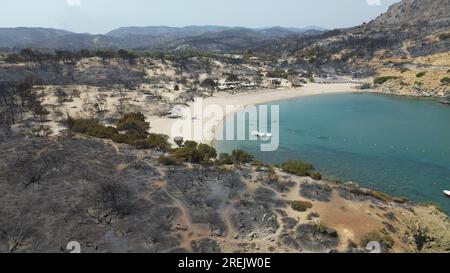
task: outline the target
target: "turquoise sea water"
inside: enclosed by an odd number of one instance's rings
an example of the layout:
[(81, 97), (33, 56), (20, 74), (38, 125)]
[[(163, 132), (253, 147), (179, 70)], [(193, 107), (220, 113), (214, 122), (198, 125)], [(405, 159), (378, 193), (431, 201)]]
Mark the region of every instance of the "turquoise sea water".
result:
[(293, 100), (272, 103), (280, 106), (279, 124), (280, 128), (280, 148), (274, 152), (260, 152), (260, 143), (253, 141), (219, 141), (215, 144), (220, 152), (229, 152), (237, 148), (247, 150), (264, 162), (280, 163), (289, 159), (299, 159), (313, 163), (318, 170), (327, 176), (345, 181), (354, 181), (364, 186), (372, 188), (397, 196), (403, 196), (417, 202), (433, 202), (439, 204), (449, 215), (450, 211), (450, 199), (444, 196), (443, 190), (450, 190), (450, 107), (440, 104), (432, 100), (398, 97), (370, 94), (341, 94), (305, 97)]

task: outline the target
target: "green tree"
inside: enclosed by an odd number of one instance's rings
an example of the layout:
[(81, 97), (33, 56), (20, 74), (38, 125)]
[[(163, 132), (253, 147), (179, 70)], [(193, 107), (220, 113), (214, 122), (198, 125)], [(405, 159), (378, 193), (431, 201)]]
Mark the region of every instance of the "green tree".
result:
[(231, 156), (227, 153), (221, 153), (219, 156), (219, 160), (220, 164), (228, 165), (232, 165), (233, 164), (233, 160), (232, 156)]
[(202, 80), (201, 86), (209, 88), (213, 88), (217, 86), (216, 80), (215, 82), (213, 79), (208, 78), (206, 79), (203, 81)]
[(281, 165), (281, 167), (285, 172), (300, 176), (309, 176), (311, 175), (311, 171), (315, 169), (314, 168), (312, 164), (300, 161), (294, 160), (289, 160)]
[(440, 80), (441, 83), (446, 85), (450, 84), (450, 78), (449, 77), (445, 77)]
[(254, 158), (252, 155), (242, 150), (238, 149), (233, 151), (232, 150), (232, 155), (233, 160), (235, 163), (244, 164), (252, 162)]
[(198, 150), (200, 153), (203, 159), (203, 161), (207, 162), (211, 160), (211, 159), (215, 159), (217, 157), (217, 153), (216, 149), (206, 144), (202, 144), (198, 145)]
[(420, 78), (426, 75), (426, 72), (420, 72), (415, 75), (417, 76), (415, 77)]
[(146, 134), (150, 127), (150, 123), (149, 123), (145, 121), (145, 116), (141, 113), (131, 113), (123, 116), (117, 123), (117, 129), (121, 131), (135, 131), (142, 134)]
[(291, 201), (290, 204), (292, 209), (296, 211), (303, 212), (313, 207), (313, 204), (311, 202), (303, 201)]
[(393, 76), (386, 76), (377, 78), (374, 80), (374, 84), (381, 85), (390, 80), (396, 79), (399, 77)]
[(194, 141), (185, 141), (184, 146), (186, 148), (193, 149), (197, 149), (198, 145), (198, 143)]

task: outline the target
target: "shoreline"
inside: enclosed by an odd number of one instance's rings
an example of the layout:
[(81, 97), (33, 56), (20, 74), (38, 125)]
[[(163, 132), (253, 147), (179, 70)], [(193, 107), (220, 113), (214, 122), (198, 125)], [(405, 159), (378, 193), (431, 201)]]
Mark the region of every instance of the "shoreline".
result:
[[(224, 122), (230, 113), (226, 113), (225, 109), (227, 105), (231, 105), (236, 106), (237, 110), (231, 112), (234, 113), (250, 105), (261, 105), (261, 104), (300, 98), (303, 97), (319, 95), (338, 94), (363, 92), (355, 88), (355, 84), (323, 84), (311, 83), (302, 87), (294, 89), (277, 89), (255, 90), (233, 94), (226, 92), (217, 92), (214, 96), (203, 99), (203, 108), (213, 105), (218, 106), (223, 110), (223, 114), (220, 118), (204, 120), (203, 122), (213, 124), (210, 130), (204, 130), (202, 139), (186, 138), (184, 140), (193, 140), (211, 145), (213, 145), (216, 139), (216, 133), (218, 129), (222, 128)], [(151, 127), (150, 132), (155, 133), (169, 135), (171, 142), (177, 135), (172, 135), (172, 128), (179, 119), (172, 119), (165, 117), (159, 117), (151, 116)], [(189, 112), (193, 114), (193, 103), (191, 102), (187, 107)], [(192, 117), (184, 117), (184, 119)]]

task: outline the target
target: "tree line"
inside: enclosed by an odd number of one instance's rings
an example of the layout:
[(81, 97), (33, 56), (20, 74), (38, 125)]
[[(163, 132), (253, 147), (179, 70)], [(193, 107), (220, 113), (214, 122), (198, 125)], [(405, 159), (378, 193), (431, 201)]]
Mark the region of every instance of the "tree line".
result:
[(88, 50), (86, 49), (78, 51), (60, 50), (50, 51), (46, 51), (34, 50), (30, 48), (23, 49), (17, 53), (11, 53), (6, 57), (5, 61), (9, 63), (28, 63), (26, 62), (41, 64), (50, 61), (54, 61), (65, 64), (75, 64), (75, 62), (85, 58), (99, 57), (105, 60), (109, 59), (118, 58), (129, 61), (133, 61), (140, 56), (136, 52), (122, 49), (116, 50), (110, 49)]
[(32, 77), (27, 77), (22, 81), (16, 82), (0, 81), (0, 126), (11, 126), (23, 120), (26, 114), (30, 112), (34, 114), (37, 117), (41, 118), (44, 116), (48, 115), (48, 111), (42, 106), (37, 93), (33, 88), (35, 81)]

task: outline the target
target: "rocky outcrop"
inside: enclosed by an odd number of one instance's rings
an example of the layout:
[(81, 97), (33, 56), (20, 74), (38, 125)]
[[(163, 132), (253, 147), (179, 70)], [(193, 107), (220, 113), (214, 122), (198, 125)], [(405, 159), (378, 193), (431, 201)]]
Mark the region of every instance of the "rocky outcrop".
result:
[(405, 233), (405, 239), (408, 240), (411, 244), (416, 246), (416, 250), (420, 252), (426, 252), (430, 253), (435, 252), (450, 252), (450, 222), (447, 216), (445, 215), (434, 206), (422, 207), (419, 206), (414, 208), (414, 214), (407, 223), (409, 228)]
[(447, 0), (404, 0), (392, 5), (387, 12), (383, 14), (371, 22), (369, 26), (380, 27), (391, 27), (423, 25), (427, 24), (432, 25), (447, 26), (450, 22), (449, 13), (450, 15), (450, 7)]
[(449, 91), (450, 91), (448, 86), (441, 86), (431, 89), (415, 84), (408, 84), (401, 80), (403, 79), (395, 79), (391, 80), (376, 88), (376, 91), (386, 94), (394, 95), (407, 96), (426, 97), (430, 97), (445, 98), (449, 95)]

